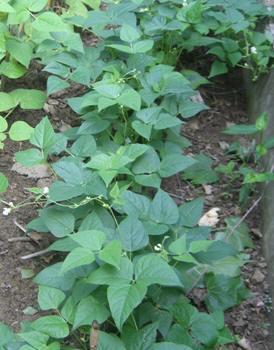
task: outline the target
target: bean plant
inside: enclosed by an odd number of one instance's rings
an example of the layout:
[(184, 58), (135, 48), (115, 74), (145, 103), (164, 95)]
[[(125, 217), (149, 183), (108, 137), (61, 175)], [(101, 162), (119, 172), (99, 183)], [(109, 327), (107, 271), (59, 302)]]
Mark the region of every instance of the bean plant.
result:
[[(196, 350), (225, 349), (225, 344), (235, 342), (235, 337), (225, 325), (224, 311), (239, 304), (250, 295), (242, 280), (240, 267), (249, 260), (243, 249), (253, 247), (248, 228), (244, 223), (238, 224), (239, 218), (228, 218), (222, 232), (211, 232), (211, 226), (199, 226), (204, 206), (204, 198), (197, 198), (177, 206), (168, 193), (161, 188), (162, 180), (197, 165), (201, 159), (184, 155), (183, 149), (192, 143), (179, 134), (186, 120), (209, 107), (192, 99), (200, 85), (209, 83), (209, 79), (238, 65), (250, 69), (255, 79), (271, 67), (273, 56), (271, 34), (256, 31), (256, 23), (272, 14), (255, 1), (180, 0), (133, 0), (107, 1), (105, 11), (99, 8), (100, 2), (93, 0), (65, 1), (55, 4), (51, 1), (14, 1), (2, 0), (0, 4), (4, 34), (2, 49), (5, 65), (14, 65), (23, 72), (28, 68), (31, 59), (37, 60), (49, 74), (47, 82), (47, 96), (69, 87), (72, 81), (86, 86), (84, 95), (68, 98), (68, 104), (78, 116), (78, 125), (62, 132), (56, 132), (47, 115), (33, 128), (23, 121), (14, 122), (7, 133), (13, 141), (29, 140), (31, 147), (14, 154), (16, 161), (25, 166), (48, 165), (56, 179), (49, 189), (30, 188), (41, 208), (38, 216), (27, 225), (27, 230), (52, 234), (56, 241), (47, 250), (60, 252), (60, 261), (42, 270), (33, 280), (39, 285), (38, 302), (42, 316), (32, 322), (24, 322), (19, 333), (15, 334), (0, 322), (0, 349), (97, 349), (136, 350)], [(184, 61), (184, 55), (198, 49), (214, 58), (207, 78), (190, 69)], [(204, 308), (201, 312), (190, 298), (194, 288), (205, 289)], [(84, 32), (97, 37), (97, 44), (91, 47), (83, 43), (80, 35)], [(6, 137), (9, 124), (3, 116), (0, 120), (1, 141)], [(20, 207), (3, 201), (6, 215)], [(0, 189), (3, 193), (9, 184), (2, 173), (0, 179)], [(25, 100), (15, 89), (12, 93), (23, 109)], [(23, 46), (28, 48), (28, 60), (24, 60), (19, 54)], [(2, 110), (8, 112), (15, 106), (5, 105)]]

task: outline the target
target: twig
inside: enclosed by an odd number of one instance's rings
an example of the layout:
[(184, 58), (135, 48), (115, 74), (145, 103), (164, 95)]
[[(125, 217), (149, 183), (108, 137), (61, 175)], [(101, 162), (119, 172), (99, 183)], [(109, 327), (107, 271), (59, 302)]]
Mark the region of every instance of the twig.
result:
[(186, 296), (188, 296), (196, 286), (203, 277), (207, 272), (208, 271), (210, 266), (208, 265), (207, 265), (204, 270), (195, 281), (188, 291), (186, 292)]
[(39, 256), (43, 255), (47, 253), (51, 253), (52, 252), (46, 249), (45, 250), (41, 250), (37, 252), (27, 255), (21, 257), (22, 260), (24, 260)]
[(20, 224), (15, 220), (17, 219), (13, 219), (13, 223), (21, 230), (25, 233), (27, 232), (25, 228)]
[(8, 242), (16, 242), (20, 241), (27, 242), (34, 241), (29, 237), (25, 237), (26, 236), (22, 237), (15, 237), (8, 239)]
[(97, 321), (95, 319), (92, 323), (90, 339), (90, 350), (97, 350), (99, 334), (99, 325)]
[(254, 209), (256, 207), (263, 197), (264, 193), (261, 194), (261, 195), (253, 204), (243, 216), (232, 228), (231, 231), (224, 241), (227, 242), (228, 242), (234, 232), (246, 218)]

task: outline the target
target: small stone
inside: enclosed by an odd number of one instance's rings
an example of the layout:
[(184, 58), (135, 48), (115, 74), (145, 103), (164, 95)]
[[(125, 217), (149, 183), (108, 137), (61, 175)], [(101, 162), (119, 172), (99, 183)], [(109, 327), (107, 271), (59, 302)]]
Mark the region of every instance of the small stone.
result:
[(264, 281), (265, 277), (265, 275), (258, 269), (256, 269), (252, 277), (252, 281), (255, 283), (260, 283)]

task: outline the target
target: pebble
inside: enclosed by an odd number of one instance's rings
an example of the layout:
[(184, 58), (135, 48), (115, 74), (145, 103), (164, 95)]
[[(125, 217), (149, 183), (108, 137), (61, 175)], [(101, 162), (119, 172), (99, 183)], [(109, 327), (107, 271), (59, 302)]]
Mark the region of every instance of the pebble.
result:
[(258, 269), (257, 268), (252, 276), (252, 281), (255, 283), (260, 283), (264, 281), (265, 277), (265, 275)]

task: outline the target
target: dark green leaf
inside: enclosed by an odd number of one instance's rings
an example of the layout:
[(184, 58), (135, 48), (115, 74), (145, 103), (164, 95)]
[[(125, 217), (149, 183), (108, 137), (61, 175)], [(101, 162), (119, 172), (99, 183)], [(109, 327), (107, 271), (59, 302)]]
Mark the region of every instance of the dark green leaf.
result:
[(72, 232), (74, 228), (74, 224), (75, 220), (73, 215), (70, 213), (62, 211), (54, 207), (50, 207), (52, 208), (47, 208), (40, 211), (40, 216), (44, 223), (48, 228), (52, 234), (53, 234), (57, 237), (64, 237), (68, 234)]
[(30, 141), (32, 144), (40, 148), (45, 149), (46, 149), (52, 146), (55, 141), (55, 134), (52, 126), (48, 118), (49, 117), (44, 117), (40, 122), (35, 128), (33, 133), (31, 134)]
[(50, 287), (42, 285), (39, 286), (38, 301), (39, 305), (42, 311), (43, 310), (58, 309), (59, 305), (63, 302), (65, 298), (65, 294), (62, 291), (55, 288)]
[(149, 241), (148, 236), (141, 222), (134, 216), (129, 216), (120, 223), (118, 232), (119, 232), (121, 236), (120, 238), (121, 244), (123, 249), (130, 252), (134, 251), (139, 250), (147, 246)]
[(54, 338), (64, 338), (68, 336), (69, 334), (69, 328), (65, 321), (60, 317), (58, 316), (44, 316), (31, 323), (31, 327), (36, 330), (44, 333)]
[(137, 174), (152, 173), (158, 171), (160, 167), (160, 160), (158, 155), (155, 150), (151, 147), (133, 163), (132, 169), (133, 173)]
[(105, 235), (102, 231), (94, 230), (87, 230), (85, 231), (78, 231), (78, 232), (71, 235), (70, 238), (75, 241), (75, 242), (81, 246), (90, 250), (91, 251), (96, 251), (100, 250), (102, 246), (105, 239)]
[(228, 134), (234, 135), (243, 134), (254, 134), (258, 131), (255, 125), (251, 124), (252, 125), (234, 125), (229, 127), (222, 131), (223, 133)]
[(16, 161), (22, 165), (27, 167), (31, 167), (36, 165), (44, 163), (46, 160), (43, 156), (42, 152), (40, 150), (31, 148), (24, 151), (17, 152), (15, 153), (15, 157)]
[(192, 227), (196, 226), (198, 223), (201, 217), (203, 209), (204, 198), (201, 198), (201, 197), (191, 201), (183, 203), (179, 208), (179, 214), (180, 216), (179, 221), (179, 225), (183, 226)]
[(159, 189), (153, 200), (151, 204), (149, 216), (151, 219), (158, 223), (169, 224), (175, 224), (178, 220), (179, 216), (179, 212), (176, 204), (175, 203), (167, 193), (160, 189)]
[(0, 193), (2, 193), (6, 191), (8, 187), (8, 181), (4, 174), (2, 173), (0, 173)]
[(213, 318), (209, 315), (205, 313), (199, 313), (192, 322), (191, 325), (191, 332), (192, 336), (198, 340), (200, 342), (209, 346), (213, 346), (216, 342), (218, 337), (218, 332), (216, 328), (216, 324)]
[(114, 240), (110, 242), (100, 251), (99, 256), (99, 258), (103, 261), (108, 263), (109, 264), (114, 266), (118, 269), (120, 268), (120, 264), (121, 260), (122, 250), (120, 242)]
[(98, 350), (126, 350), (126, 349), (123, 343), (117, 335), (109, 333), (104, 333), (106, 332), (99, 331), (99, 338), (100, 340), (98, 346)]
[(67, 82), (61, 79), (56, 76), (51, 75), (48, 79), (47, 82), (47, 94), (48, 96), (54, 93), (64, 89), (70, 86), (71, 85)]
[(159, 174), (160, 172), (161, 177), (168, 177), (173, 175), (191, 166), (197, 162), (196, 160), (190, 157), (184, 156), (180, 154), (167, 154), (169, 155), (165, 156), (161, 162), (160, 167)]
[(94, 253), (89, 250), (89, 249), (81, 247), (77, 247), (72, 250), (67, 256), (64, 261), (61, 269), (61, 273), (63, 273), (76, 267), (89, 264), (93, 262), (95, 259)]
[(209, 76), (209, 78), (226, 73), (228, 70), (227, 65), (224, 63), (217, 60), (212, 64)]

